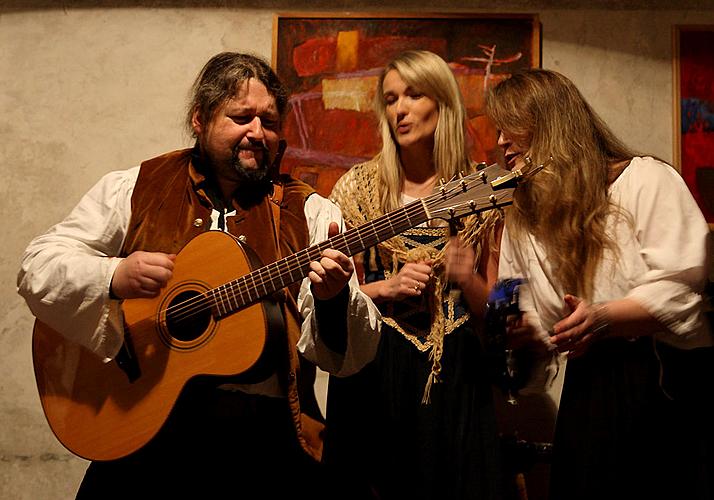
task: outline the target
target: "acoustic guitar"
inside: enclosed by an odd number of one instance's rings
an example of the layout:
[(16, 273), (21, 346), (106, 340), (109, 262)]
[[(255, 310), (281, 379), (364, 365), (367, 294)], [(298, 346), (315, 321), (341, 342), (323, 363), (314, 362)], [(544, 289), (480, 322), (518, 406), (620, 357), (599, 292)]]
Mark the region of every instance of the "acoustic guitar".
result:
[(265, 310), (271, 295), (307, 277), (310, 262), (319, 259), (323, 250), (333, 248), (351, 256), (435, 217), (451, 220), (510, 204), (513, 190), (519, 179), (528, 173), (519, 171), (509, 172), (495, 165), (482, 165), (479, 171), (440, 185), (431, 196), (412, 202), (397, 210), (263, 267), (256, 266), (247, 247), (227, 233), (210, 231), (195, 237), (177, 255), (172, 279), (157, 298), (124, 300), (123, 305), (125, 337), (123, 349), (113, 361), (105, 362), (87, 349), (67, 339), (40, 321), (36, 320), (33, 337), (33, 358), (36, 381), (45, 415), (52, 430), (60, 442), (74, 454), (89, 460), (109, 460), (126, 456), (146, 444), (160, 429), (187, 381), (198, 375), (235, 376), (246, 372), (258, 362), (269, 340), (271, 315)]

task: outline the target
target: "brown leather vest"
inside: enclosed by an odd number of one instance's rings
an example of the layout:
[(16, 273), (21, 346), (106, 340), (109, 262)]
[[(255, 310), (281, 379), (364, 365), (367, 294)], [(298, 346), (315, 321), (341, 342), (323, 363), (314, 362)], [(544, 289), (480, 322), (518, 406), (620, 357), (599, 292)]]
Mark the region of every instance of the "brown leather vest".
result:
[[(192, 148), (168, 153), (142, 163), (131, 201), (132, 211), (130, 224), (121, 253), (124, 257), (137, 250), (177, 253), (195, 236), (210, 229), (212, 204), (203, 187), (206, 178), (192, 162)], [(304, 212), (304, 201), (314, 191), (310, 186), (286, 176), (281, 176), (276, 191), (280, 196), (266, 197), (256, 205), (246, 210), (233, 203), (237, 214), (226, 218), (226, 230), (237, 237), (242, 236), (248, 246), (253, 249), (263, 264), (271, 263), (308, 246), (309, 234)], [(286, 356), (280, 356), (276, 368), (281, 384), (286, 390), (298, 438), (305, 451), (315, 459), (320, 460), (322, 449), (322, 424), (301, 412), (299, 392), (306, 395), (302, 398), (317, 410), (311, 384), (298, 384), (301, 363), (296, 347), (300, 332), (301, 317), (296, 302), (299, 286), (297, 282), (279, 299), (285, 322), (287, 334), (279, 343), (286, 343)], [(279, 232), (275, 231), (276, 213), (279, 219)], [(311, 379), (311, 373), (305, 373), (307, 381)], [(274, 212), (273, 205), (279, 206), (279, 210)]]

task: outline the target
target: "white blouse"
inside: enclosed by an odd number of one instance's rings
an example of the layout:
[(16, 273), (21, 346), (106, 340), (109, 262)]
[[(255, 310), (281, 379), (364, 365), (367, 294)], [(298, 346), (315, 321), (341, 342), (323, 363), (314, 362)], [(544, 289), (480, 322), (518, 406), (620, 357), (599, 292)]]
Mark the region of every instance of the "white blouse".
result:
[[(609, 189), (611, 201), (623, 209), (625, 217), (614, 214), (609, 217), (607, 229), (617, 243), (620, 253), (606, 252), (596, 273), (593, 302), (600, 302), (625, 298), (634, 300), (665, 326), (666, 330), (653, 332), (658, 340), (679, 348), (692, 348), (714, 345), (712, 333), (703, 313), (703, 299), (701, 293), (707, 277), (707, 243), (709, 228), (696, 203), (680, 175), (671, 166), (649, 157), (635, 157)], [(544, 338), (554, 325), (569, 313), (562, 297), (571, 291), (562, 290), (553, 280), (553, 272), (546, 252), (530, 233), (520, 245), (513, 240), (506, 229), (503, 235), (498, 277), (522, 277), (528, 281), (522, 297), (521, 309), (528, 312), (528, 319), (540, 327)]]

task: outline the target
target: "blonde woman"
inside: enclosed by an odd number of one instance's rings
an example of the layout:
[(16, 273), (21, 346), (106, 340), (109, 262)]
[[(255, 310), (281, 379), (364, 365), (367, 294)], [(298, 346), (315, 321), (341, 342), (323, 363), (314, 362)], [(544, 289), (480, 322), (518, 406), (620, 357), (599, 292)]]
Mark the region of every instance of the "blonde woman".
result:
[[(329, 380), (325, 461), (348, 472), (356, 497), (431, 499), (502, 499), (497, 438), (490, 387), (484, 372), (483, 357), (476, 330), (485, 305), (488, 283), (497, 274), (492, 241), (497, 214), (488, 214), (482, 224), (470, 219), (458, 236), (450, 239), (449, 228), (434, 222), (409, 230), (362, 255), (362, 289), (381, 309), (383, 317), (381, 341), (375, 360), (356, 376)], [(379, 80), (376, 103), (383, 144), (381, 153), (366, 163), (355, 166), (339, 180), (330, 196), (340, 207), (348, 225), (357, 226), (432, 193), (436, 182), (473, 169), (465, 145), (465, 112), (460, 91), (450, 67), (437, 55), (424, 51), (408, 51), (387, 64)]]
[(501, 131), (499, 141), (510, 167), (519, 167), (528, 155), (536, 164), (552, 156), (553, 162), (527, 183), (518, 187), (506, 218), (499, 265), (499, 276), (526, 278), (529, 290), (522, 305), (524, 318), (509, 331), (513, 337), (544, 338), (568, 358), (556, 430), (551, 482), (551, 499), (660, 498), (711, 499), (714, 491), (711, 448), (712, 418), (697, 401), (712, 394), (712, 334), (703, 313), (702, 289), (706, 276), (708, 226), (679, 174), (668, 165), (651, 157), (636, 155), (613, 134), (567, 78), (553, 71), (534, 70), (515, 75), (497, 86), (487, 95), (487, 113)]

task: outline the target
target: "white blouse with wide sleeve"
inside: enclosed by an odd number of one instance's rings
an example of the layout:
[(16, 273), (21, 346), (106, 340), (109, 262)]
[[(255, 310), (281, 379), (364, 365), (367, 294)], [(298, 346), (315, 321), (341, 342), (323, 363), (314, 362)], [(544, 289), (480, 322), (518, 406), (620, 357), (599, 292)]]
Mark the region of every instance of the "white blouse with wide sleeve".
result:
[(128, 170), (108, 173), (89, 190), (66, 218), (30, 242), (23, 256), (17, 282), (19, 294), (23, 296), (34, 315), (53, 329), (107, 360), (115, 356), (123, 343), (123, 331), (120, 300), (110, 300), (109, 293), (112, 276), (121, 259), (117, 257), (122, 247), (131, 216), (131, 197), (139, 172), (139, 166)]
[[(701, 294), (707, 275), (707, 242), (709, 227), (680, 175), (668, 165), (649, 157), (635, 157), (610, 188), (611, 202), (622, 210), (611, 215), (608, 221), (608, 230), (618, 244), (618, 253), (606, 252), (596, 274), (593, 302), (630, 298), (636, 301), (665, 326), (666, 330), (653, 332), (659, 340), (679, 348), (692, 348), (714, 345), (711, 332), (703, 313), (703, 299)], [(543, 331), (551, 332), (554, 324), (569, 313), (562, 299), (571, 290), (563, 290), (553, 280), (553, 273), (545, 250), (529, 233), (522, 242), (514, 242), (506, 228), (503, 235), (499, 268), (499, 277), (523, 277), (529, 283), (523, 310), (532, 311), (532, 318)]]

